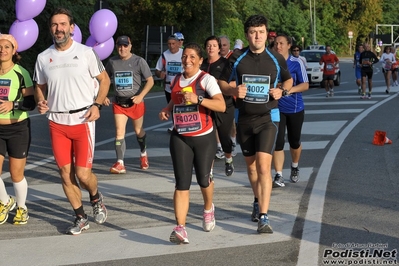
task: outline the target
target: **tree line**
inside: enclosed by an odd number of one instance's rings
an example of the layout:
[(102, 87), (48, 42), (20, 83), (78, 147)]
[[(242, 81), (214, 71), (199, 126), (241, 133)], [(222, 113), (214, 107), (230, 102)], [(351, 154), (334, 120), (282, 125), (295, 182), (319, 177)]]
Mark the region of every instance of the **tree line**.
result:
[[(193, 41), (202, 44), (205, 39), (210, 36), (213, 28), (215, 35), (227, 35), (231, 40), (240, 39), (246, 44), (243, 28), (243, 23), (251, 14), (263, 14), (269, 19), (269, 29), (293, 37), (299, 45), (309, 46), (313, 41), (313, 29), (315, 28), (317, 44), (329, 44), (339, 54), (349, 54), (349, 43), (348, 32), (353, 31), (352, 45), (368, 41), (370, 33), (375, 31), (376, 24), (398, 24), (399, 5), (396, 0), (264, 0), (221, 0), (199, 1), (177, 0), (104, 0), (117, 17), (118, 21), (118, 29), (115, 35), (127, 34), (131, 36), (135, 54), (142, 55), (141, 44), (145, 39), (145, 33), (146, 25), (159, 26), (173, 26), (183, 33), (186, 41)], [(37, 54), (46, 49), (52, 42), (47, 23), (50, 14), (54, 8), (63, 6), (70, 9), (73, 13), (76, 23), (81, 30), (84, 43), (89, 36), (89, 21), (95, 10), (96, 0), (47, 0), (46, 6), (42, 13), (34, 19), (39, 27), (39, 37), (34, 46), (28, 50), (21, 52), (22, 64), (32, 73)], [(0, 32), (7, 33), (15, 18), (15, 0), (0, 0)], [(399, 35), (399, 27), (394, 27), (395, 35)], [(390, 28), (382, 29), (385, 33), (390, 33)]]

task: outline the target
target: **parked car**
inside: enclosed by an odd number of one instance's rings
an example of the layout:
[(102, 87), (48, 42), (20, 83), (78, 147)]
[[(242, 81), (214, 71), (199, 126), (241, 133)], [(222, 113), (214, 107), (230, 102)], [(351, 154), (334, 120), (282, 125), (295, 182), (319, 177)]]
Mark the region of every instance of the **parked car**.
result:
[[(306, 68), (309, 82), (310, 86), (312, 84), (320, 84), (320, 87), (324, 88), (323, 77), (323, 70), (324, 64), (322, 65), (319, 64), (320, 59), (325, 52), (327, 52), (323, 49), (324, 50), (316, 49), (312, 50), (303, 50), (300, 54), (300, 55), (305, 57), (307, 61), (307, 65)], [(339, 68), (339, 64), (338, 63), (335, 70), (334, 83), (335, 87), (340, 85), (340, 77), (341, 73)], [(330, 52), (334, 53), (333, 51)]]

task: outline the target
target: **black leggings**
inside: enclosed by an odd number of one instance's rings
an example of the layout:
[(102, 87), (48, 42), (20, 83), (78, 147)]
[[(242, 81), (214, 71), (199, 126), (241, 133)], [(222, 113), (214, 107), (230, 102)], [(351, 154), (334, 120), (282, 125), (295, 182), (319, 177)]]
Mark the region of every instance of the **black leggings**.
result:
[(176, 190), (189, 190), (192, 180), (192, 170), (194, 165), (197, 181), (200, 187), (207, 188), (212, 180), (210, 178), (210, 171), (217, 147), (215, 129), (210, 133), (202, 136), (186, 137), (177, 133), (176, 131), (171, 131), (170, 142), (170, 151), (173, 164), (176, 186), (175, 185)]
[(294, 149), (298, 149), (301, 145), (300, 140), (302, 127), (304, 120), (304, 110), (297, 113), (280, 113), (280, 120), (278, 133), (277, 137), (275, 150), (280, 151), (284, 149), (285, 139), (285, 128), (287, 128), (287, 136), (290, 148)]
[(223, 150), (226, 153), (231, 153), (232, 151), (232, 147), (231, 132), (234, 120), (234, 116), (235, 108), (233, 104), (232, 106), (228, 107), (227, 106), (226, 112), (222, 113), (218, 113), (215, 115), (220, 117), (219, 118), (221, 123), (217, 125), (217, 129), (219, 137), (220, 142)]

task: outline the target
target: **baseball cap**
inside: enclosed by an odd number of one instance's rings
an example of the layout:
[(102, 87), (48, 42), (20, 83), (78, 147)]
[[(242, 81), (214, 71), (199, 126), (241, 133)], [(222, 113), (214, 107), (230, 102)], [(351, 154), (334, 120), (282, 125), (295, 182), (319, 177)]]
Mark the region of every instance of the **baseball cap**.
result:
[(0, 32), (0, 40), (8, 40), (10, 43), (11, 41), (11, 43), (15, 49), (16, 51), (18, 48), (18, 44), (16, 40), (12, 35), (8, 34), (1, 34)]
[(179, 40), (174, 33), (172, 36), (171, 34), (168, 38), (168, 40), (172, 40), (179, 41)]
[(271, 30), (268, 34), (268, 38), (271, 37), (277, 37), (277, 36), (276, 32), (272, 31)]
[(243, 45), (243, 41), (239, 39), (236, 39), (235, 42), (234, 49), (242, 49)]
[(130, 38), (127, 36), (121, 36), (117, 38), (116, 44), (119, 45), (128, 45), (132, 42), (130, 42)]
[(184, 40), (184, 37), (182, 33), (180, 32), (175, 32), (174, 34), (178, 40)]

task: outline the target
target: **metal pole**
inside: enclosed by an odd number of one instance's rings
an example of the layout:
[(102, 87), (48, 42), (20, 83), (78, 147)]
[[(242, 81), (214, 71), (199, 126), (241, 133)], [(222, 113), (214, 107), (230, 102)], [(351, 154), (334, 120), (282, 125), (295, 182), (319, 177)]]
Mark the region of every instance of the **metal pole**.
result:
[(211, 5), (211, 35), (214, 35), (214, 27), (213, 12), (213, 0), (210, 1)]
[(162, 57), (163, 49), (163, 26), (160, 26), (160, 48), (161, 48), (160, 54)]
[(312, 11), (312, 4), (311, 0), (309, 0), (309, 5), (310, 21), (310, 26), (311, 34), (312, 44), (314, 44), (313, 31), (313, 21), (312, 16), (313, 18)]
[(147, 25), (146, 30), (146, 34), (145, 49), (145, 61), (147, 61), (148, 57), (148, 45), (149, 29), (149, 25)]
[(103, 1), (101, 0), (99, 2), (99, 9), (102, 9), (102, 5)]

